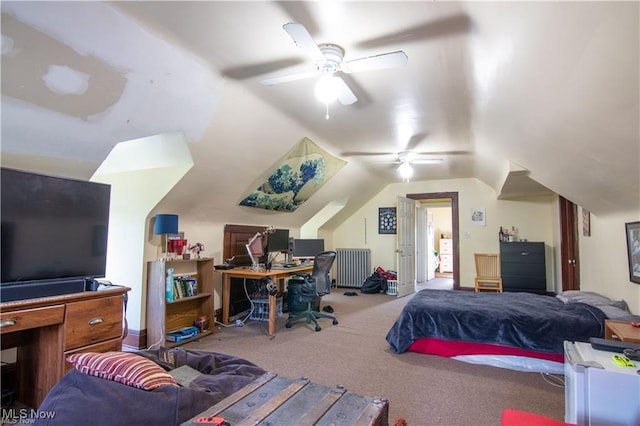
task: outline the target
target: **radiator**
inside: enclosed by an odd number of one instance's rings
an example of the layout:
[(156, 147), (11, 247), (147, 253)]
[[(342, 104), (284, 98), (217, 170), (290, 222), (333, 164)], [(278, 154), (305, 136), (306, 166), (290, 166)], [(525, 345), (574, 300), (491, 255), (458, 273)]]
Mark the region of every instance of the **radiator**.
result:
[(337, 248), (336, 251), (336, 282), (337, 286), (359, 288), (362, 286), (364, 280), (372, 273), (371, 264), (371, 253), (370, 249)]

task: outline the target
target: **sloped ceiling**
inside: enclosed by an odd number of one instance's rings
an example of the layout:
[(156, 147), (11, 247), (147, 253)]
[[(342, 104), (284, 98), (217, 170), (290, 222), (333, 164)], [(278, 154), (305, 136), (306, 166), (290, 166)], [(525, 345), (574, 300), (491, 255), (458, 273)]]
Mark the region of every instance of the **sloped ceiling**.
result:
[[(120, 2), (2, 2), (2, 165), (88, 179), (117, 142), (181, 130), (189, 142), (195, 165), (157, 207), (199, 220), (300, 227), (334, 199), (346, 205), (326, 226), (330, 228), (340, 223), (387, 184), (398, 181), (394, 154), (407, 148), (436, 153), (442, 164), (416, 165), (414, 181), (475, 176), (496, 190), (496, 196), (509, 198), (551, 190), (598, 215), (640, 210), (639, 65), (639, 4), (635, 2), (279, 2), (168, 1)], [(327, 121), (324, 106), (313, 99), (313, 79), (267, 87), (260, 84), (260, 79), (314, 68), (281, 26), (289, 21), (303, 23), (317, 43), (338, 43), (345, 51), (345, 60), (402, 50), (409, 56), (407, 67), (344, 75), (344, 79), (359, 99), (354, 105), (331, 104)], [(278, 213), (238, 206), (238, 202), (259, 184), (273, 165), (303, 137), (308, 137), (328, 151), (349, 162), (336, 176), (294, 213)]]

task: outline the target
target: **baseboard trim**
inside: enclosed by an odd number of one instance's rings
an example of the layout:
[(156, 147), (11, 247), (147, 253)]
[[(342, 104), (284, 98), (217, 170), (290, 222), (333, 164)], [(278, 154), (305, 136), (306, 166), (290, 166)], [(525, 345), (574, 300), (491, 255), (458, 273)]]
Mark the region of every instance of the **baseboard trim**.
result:
[(130, 349), (138, 350), (143, 349), (147, 347), (147, 334), (146, 329), (142, 330), (136, 330), (128, 329), (128, 334), (123, 340), (123, 347)]

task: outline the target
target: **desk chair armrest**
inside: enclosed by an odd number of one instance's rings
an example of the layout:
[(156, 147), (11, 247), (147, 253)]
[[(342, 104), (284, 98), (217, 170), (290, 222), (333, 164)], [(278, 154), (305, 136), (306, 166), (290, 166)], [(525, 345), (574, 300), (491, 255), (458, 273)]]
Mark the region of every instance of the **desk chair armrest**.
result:
[(302, 272), (298, 272), (292, 275), (294, 276), (304, 278), (306, 282), (313, 282), (313, 278), (311, 274)]

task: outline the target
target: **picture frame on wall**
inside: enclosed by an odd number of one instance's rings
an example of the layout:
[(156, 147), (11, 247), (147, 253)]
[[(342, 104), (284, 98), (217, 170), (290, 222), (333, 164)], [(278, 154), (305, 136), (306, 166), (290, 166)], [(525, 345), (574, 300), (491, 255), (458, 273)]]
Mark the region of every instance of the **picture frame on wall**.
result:
[(378, 230), (378, 234), (396, 234), (397, 219), (396, 216), (396, 207), (379, 207)]
[(590, 219), (590, 212), (587, 210), (583, 208), (582, 211), (582, 218), (583, 232), (583, 236), (591, 236)]
[(478, 207), (474, 207), (472, 208), (471, 209), (470, 216), (470, 220), (472, 224), (472, 225), (479, 226), (486, 226), (486, 213), (485, 208)]
[(640, 221), (627, 223), (625, 225), (627, 247), (630, 281), (640, 284)]

